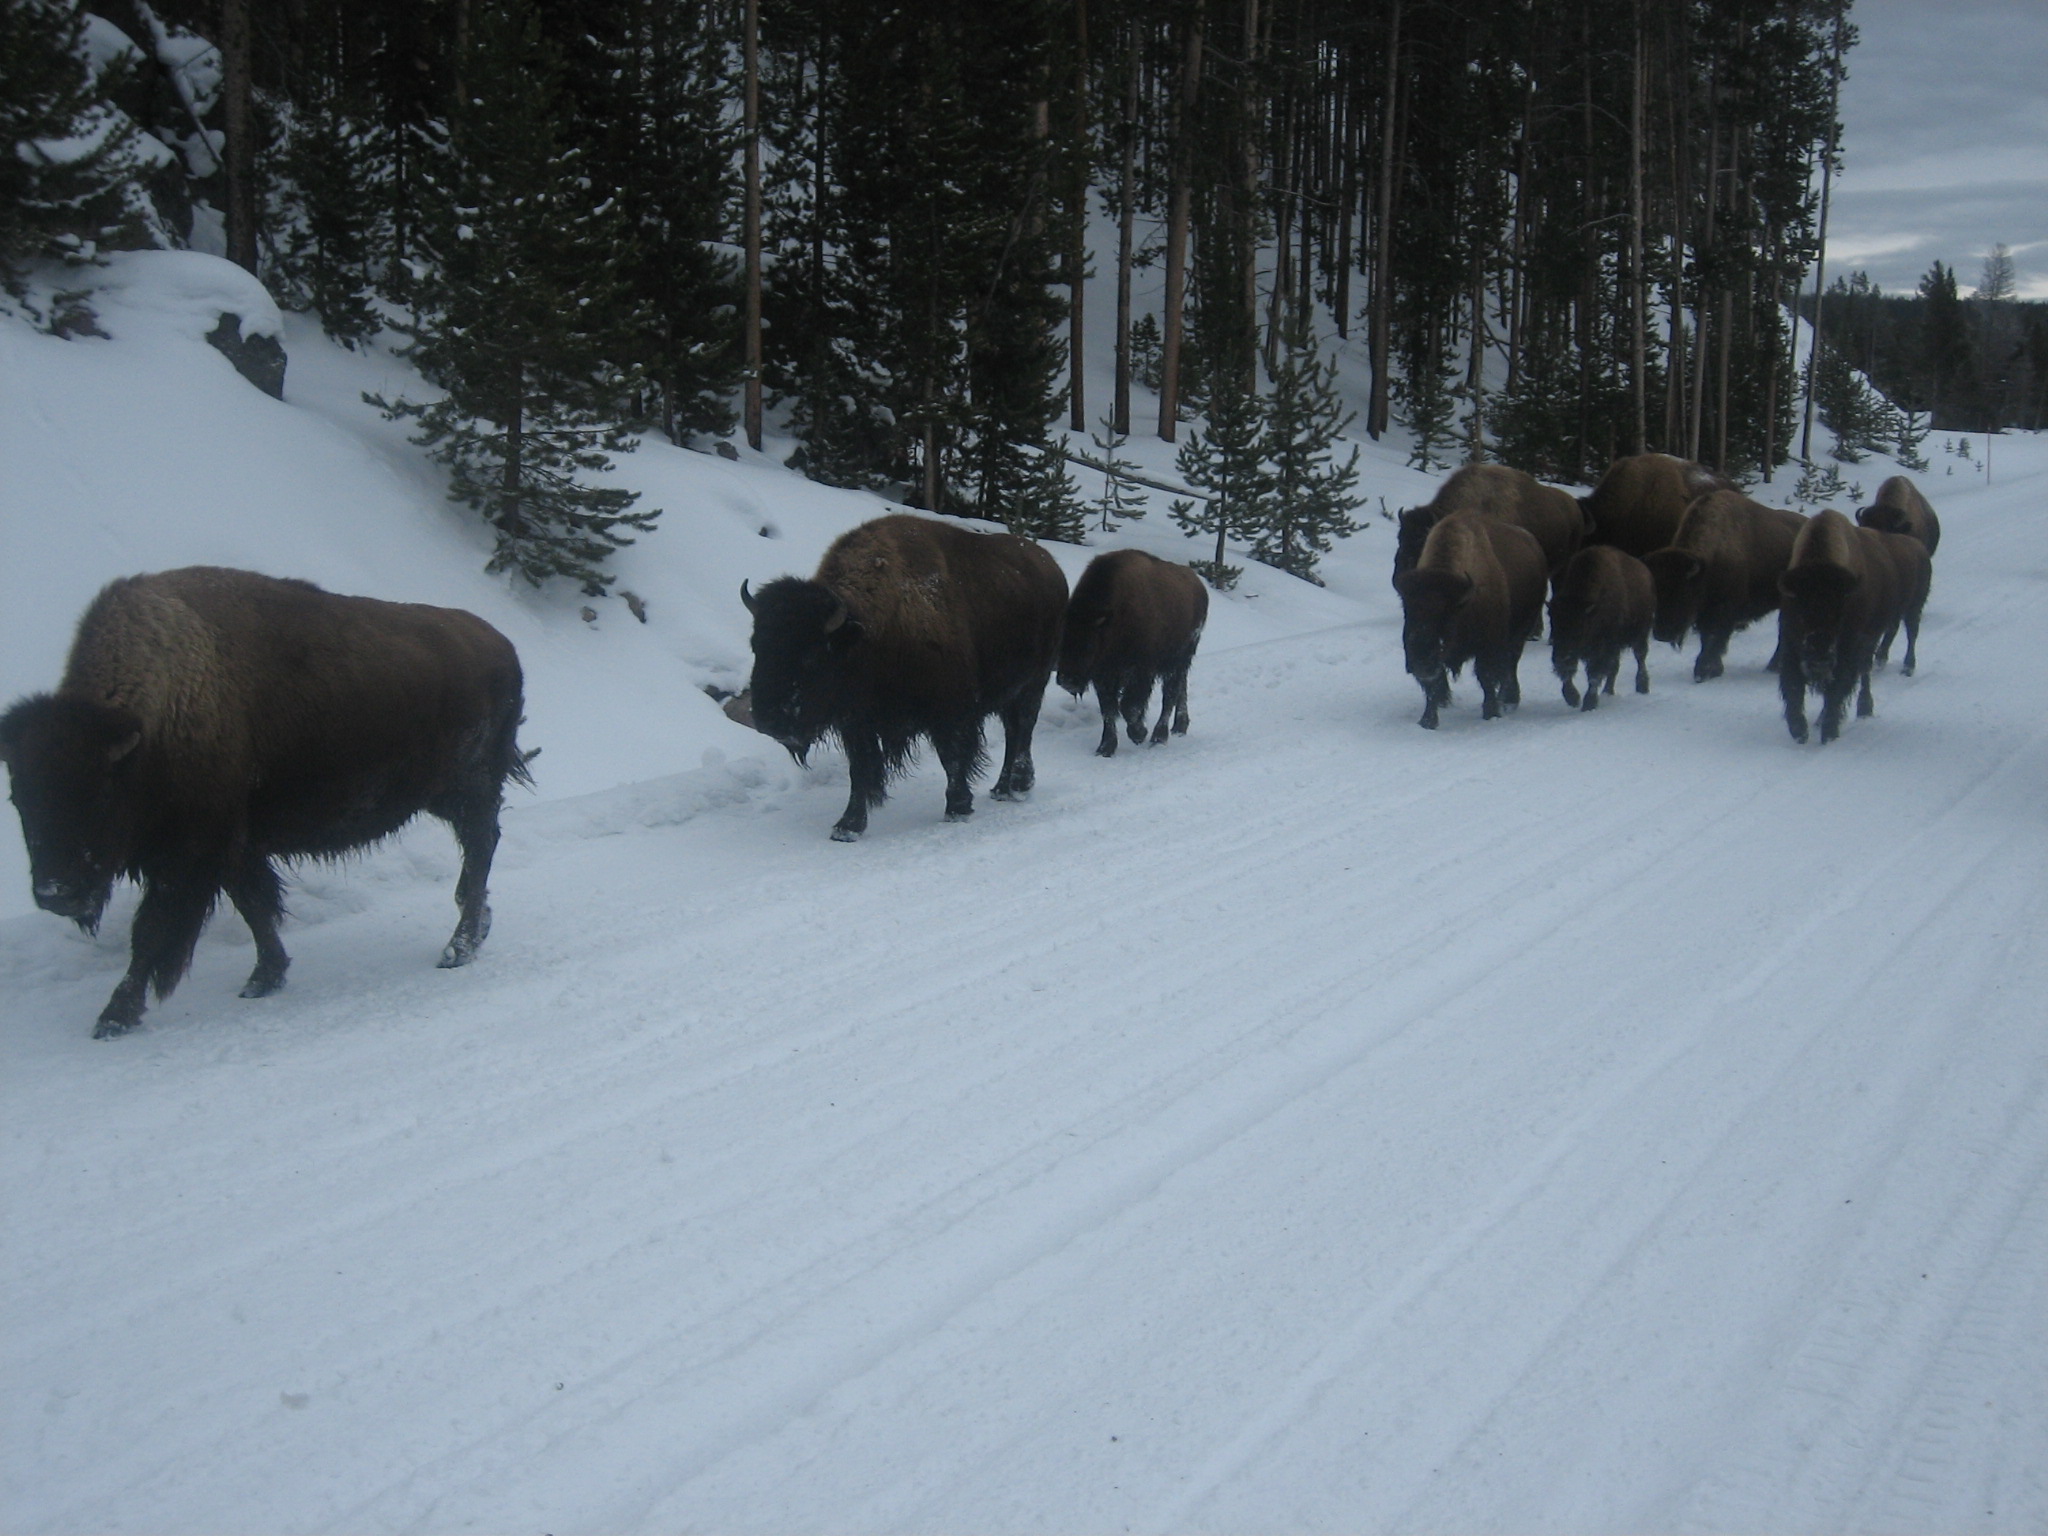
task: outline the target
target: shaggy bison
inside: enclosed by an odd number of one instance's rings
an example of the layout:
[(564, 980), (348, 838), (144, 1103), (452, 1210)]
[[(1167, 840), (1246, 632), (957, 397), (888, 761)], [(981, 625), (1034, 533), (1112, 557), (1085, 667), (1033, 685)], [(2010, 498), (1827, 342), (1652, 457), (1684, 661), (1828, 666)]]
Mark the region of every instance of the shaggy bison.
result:
[(1917, 632), (1931, 577), (1931, 562), (1922, 543), (1910, 536), (1857, 526), (1831, 508), (1815, 515), (1801, 530), (1780, 583), (1784, 597), (1780, 613), (1780, 687), (1787, 725), (1796, 742), (1809, 739), (1804, 697), (1810, 689), (1822, 693), (1821, 742), (1838, 737), (1851, 690), (1858, 690), (1858, 718), (1873, 714), (1870, 671), (1901, 625), (1909, 638), (1901, 673), (1910, 676), (1915, 667)]
[(1672, 545), (1686, 509), (1694, 500), (1713, 491), (1735, 489), (1724, 477), (1695, 463), (1660, 453), (1646, 453), (1620, 459), (1614, 462), (1590, 495), (1580, 501), (1591, 524), (1587, 542), (1615, 547), (1638, 558)]
[[(1612, 695), (1623, 649), (1633, 650), (1636, 663), (1635, 688), (1639, 694), (1650, 691), (1646, 663), (1654, 606), (1653, 583), (1648, 568), (1637, 558), (1611, 546), (1592, 546), (1578, 551), (1556, 580), (1549, 609), (1553, 667), (1562, 684), (1563, 697), (1568, 704), (1589, 711), (1595, 708), (1602, 687)], [(1582, 703), (1575, 681), (1576, 671), (1583, 663), (1587, 684)]]
[(1525, 642), (1541, 613), (1547, 576), (1544, 550), (1526, 530), (1491, 517), (1457, 512), (1433, 527), (1414, 567), (1396, 578), (1404, 610), (1403, 640), (1406, 669), (1419, 683), (1426, 699), (1420, 725), (1435, 730), (1440, 706), (1450, 701), (1450, 679), (1470, 659), (1483, 692), (1483, 718), (1492, 719), (1519, 704), (1518, 662)]
[(1643, 557), (1653, 576), (1656, 600), (1654, 635), (1660, 640), (1677, 646), (1696, 627), (1702, 640), (1694, 669), (1695, 682), (1722, 676), (1725, 650), (1733, 633), (1777, 609), (1780, 597), (1778, 579), (1789, 563), (1793, 541), (1805, 520), (1798, 514), (1766, 507), (1735, 491), (1721, 490), (1701, 497), (1688, 508), (1671, 545)]
[(831, 834), (836, 841), (856, 841), (921, 736), (930, 738), (947, 776), (946, 819), (964, 820), (974, 809), (970, 781), (983, 765), (983, 720), (991, 712), (1002, 716), (1006, 754), (991, 795), (1000, 800), (1016, 799), (1033, 787), (1032, 732), (1058, 648), (1067, 595), (1065, 579), (1049, 555), (1034, 543), (1012, 535), (978, 533), (933, 518), (896, 514), (861, 524), (832, 543), (813, 578), (779, 577), (754, 594), (743, 582), (741, 599), (753, 615), (751, 704), (756, 727), (784, 744), (799, 762), (826, 735), (836, 736), (848, 755), (851, 783), (850, 801)]
[(511, 643), (468, 612), (331, 594), (309, 583), (228, 569), (197, 567), (116, 580), (97, 596), (81, 619), (58, 691), (20, 700), (0, 718), (0, 759), (7, 764), (29, 854), (36, 904), (95, 930), (117, 877), (138, 880), (144, 891), (133, 922), (131, 965), (98, 1018), (96, 1038), (118, 1034), (140, 1022), (147, 987), (166, 997), (188, 969), (197, 939), (222, 891), (250, 925), (258, 957), (241, 995), (260, 998), (281, 986), (289, 961), (276, 931), (284, 908), (274, 858), (339, 857), (393, 833), (423, 809), (451, 824), (462, 849), (458, 922), (439, 964), (456, 967), (472, 959), (491, 922), (486, 895), (505, 780), (528, 781), (515, 739), (522, 706), (522, 671)]
[(1880, 487), (1874, 505), (1857, 512), (1856, 522), (1865, 527), (1913, 537), (1921, 543), (1930, 557), (1935, 553), (1940, 537), (1940, 523), (1932, 507), (1907, 477), (1901, 475), (1887, 478)]
[(1578, 547), (1586, 527), (1586, 515), (1575, 498), (1563, 491), (1540, 483), (1525, 472), (1498, 464), (1467, 465), (1449, 476), (1428, 504), (1400, 512), (1392, 579), (1398, 592), (1402, 575), (1415, 567), (1431, 530), (1446, 517), (1459, 512), (1488, 516), (1521, 527), (1532, 535), (1543, 550), (1548, 571), (1558, 571)]
[(1185, 735), (1190, 723), (1187, 702), (1188, 674), (1206, 622), (1209, 595), (1205, 583), (1187, 566), (1162, 560), (1142, 551), (1127, 549), (1097, 555), (1079, 578), (1068, 606), (1057, 671), (1058, 684), (1078, 698), (1092, 683), (1100, 705), (1104, 727), (1096, 755), (1113, 756), (1117, 749), (1116, 719), (1121, 714), (1134, 744), (1145, 740), (1145, 717), (1155, 680), (1161, 680), (1161, 712), (1150, 739), (1154, 746), (1166, 741), (1168, 730)]

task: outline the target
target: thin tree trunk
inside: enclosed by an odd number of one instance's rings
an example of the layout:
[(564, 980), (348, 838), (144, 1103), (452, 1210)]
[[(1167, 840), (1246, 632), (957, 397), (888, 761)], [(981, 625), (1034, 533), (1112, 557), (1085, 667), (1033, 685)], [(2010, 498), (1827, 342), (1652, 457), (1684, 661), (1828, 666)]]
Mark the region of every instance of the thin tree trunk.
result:
[(1129, 73), (1123, 118), (1119, 189), (1119, 246), (1117, 266), (1115, 365), (1115, 396), (1113, 406), (1112, 431), (1121, 435), (1130, 433), (1131, 355), (1130, 350), (1132, 269), (1135, 211), (1135, 155), (1141, 81), (1141, 51), (1138, 45), (1136, 21), (1127, 22), (1126, 44), (1129, 54)]
[(1372, 377), (1367, 419), (1367, 434), (1376, 441), (1388, 428), (1390, 409), (1388, 366), (1390, 340), (1395, 161), (1395, 139), (1399, 85), (1400, 34), (1403, 0), (1393, 0), (1390, 19), (1382, 132), (1380, 179), (1374, 257), (1374, 283), (1370, 342)]
[(1196, 0), (1187, 31), (1175, 126), (1166, 253), (1164, 324), (1162, 330), (1161, 379), (1158, 437), (1169, 443), (1176, 439), (1186, 286), (1186, 262), (1191, 196), (1194, 119), (1202, 68), (1205, 0)]
[(1644, 264), (1644, 201), (1643, 168), (1644, 105), (1646, 62), (1642, 8), (1643, 0), (1636, 0), (1633, 7), (1634, 37), (1631, 78), (1630, 168), (1630, 244), (1629, 267), (1632, 292), (1631, 313), (1631, 381), (1634, 421), (1634, 454), (1647, 452), (1647, 300)]
[(227, 258), (254, 275), (258, 268), (258, 225), (255, 193), (249, 0), (221, 0), (220, 15), (225, 191), (225, 237)]
[[(1828, 131), (1824, 154), (1811, 337), (1804, 386), (1804, 400), (1800, 455), (1803, 461), (1811, 464), (1811, 442), (1814, 417), (1814, 385), (1817, 361), (1820, 349), (1827, 233), (1831, 193), (1832, 164), (1836, 154), (1839, 94), (1843, 45), (1843, 0), (1836, 0), (1832, 43)], [(1795, 337), (1797, 318), (1795, 312), (1794, 323)]]
[(1352, 243), (1357, 197), (1356, 157), (1359, 149), (1357, 126), (1357, 93), (1349, 70), (1340, 75), (1336, 106), (1340, 123), (1336, 138), (1339, 166), (1337, 173), (1337, 250), (1333, 280), (1332, 309), (1338, 340), (1348, 340)]
[(759, 0), (745, 0), (743, 31), (745, 177), (744, 242), (745, 246), (744, 381), (743, 420), (748, 445), (759, 452), (763, 444), (762, 237), (758, 34)]
[(1087, 429), (1084, 393), (1084, 305), (1087, 252), (1087, 199), (1090, 180), (1088, 146), (1088, 88), (1089, 48), (1087, 26), (1087, 0), (1074, 0), (1075, 34), (1073, 179), (1071, 185), (1069, 261), (1070, 310), (1069, 323), (1070, 429), (1081, 433)]

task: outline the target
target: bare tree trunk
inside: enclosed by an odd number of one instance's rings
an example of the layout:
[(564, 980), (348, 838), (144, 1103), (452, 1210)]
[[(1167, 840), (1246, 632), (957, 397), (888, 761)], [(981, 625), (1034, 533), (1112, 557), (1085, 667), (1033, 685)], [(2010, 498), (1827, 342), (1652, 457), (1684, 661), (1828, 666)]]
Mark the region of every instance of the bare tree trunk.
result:
[(255, 195), (249, 0), (220, 0), (220, 22), (224, 143), (226, 256), (253, 275), (258, 269), (257, 233), (258, 227)]
[(1130, 430), (1131, 357), (1130, 350), (1131, 312), (1131, 284), (1135, 212), (1135, 153), (1141, 81), (1141, 51), (1138, 45), (1136, 21), (1128, 21), (1126, 36), (1129, 72), (1123, 117), (1119, 191), (1119, 245), (1117, 268), (1115, 367), (1115, 392), (1112, 423), (1113, 433), (1128, 434)]
[(1370, 341), (1372, 380), (1366, 424), (1368, 435), (1376, 441), (1387, 429), (1390, 414), (1388, 359), (1390, 342), (1395, 159), (1395, 139), (1399, 85), (1400, 32), (1403, 0), (1393, 0), (1390, 19), (1382, 131), (1380, 180), (1374, 258), (1374, 283)]
[(745, 178), (744, 241), (745, 276), (743, 425), (748, 444), (758, 452), (763, 444), (762, 244), (761, 174), (759, 120), (758, 0), (745, 0), (743, 31)]
[(1644, 264), (1644, 200), (1643, 167), (1644, 106), (1646, 63), (1642, 8), (1643, 0), (1636, 0), (1633, 7), (1634, 37), (1631, 80), (1630, 162), (1630, 280), (1632, 291), (1631, 316), (1631, 383), (1634, 419), (1634, 454), (1647, 452), (1647, 300)]
[(1073, 179), (1071, 185), (1069, 261), (1070, 310), (1069, 323), (1070, 429), (1086, 432), (1084, 388), (1084, 305), (1087, 252), (1087, 201), (1089, 185), (1088, 126), (1088, 86), (1089, 52), (1087, 25), (1087, 0), (1074, 0), (1075, 32)]
[(1340, 120), (1335, 140), (1340, 163), (1335, 179), (1338, 187), (1336, 217), (1336, 253), (1332, 305), (1336, 333), (1340, 341), (1348, 340), (1353, 227), (1357, 210), (1357, 156), (1359, 149), (1357, 126), (1357, 96), (1349, 70), (1340, 77), (1336, 108)]
[[(1804, 384), (1804, 400), (1800, 455), (1802, 461), (1811, 462), (1811, 442), (1814, 417), (1814, 385), (1818, 355), (1820, 350), (1827, 232), (1831, 193), (1832, 164), (1837, 150), (1839, 89), (1843, 43), (1843, 0), (1835, 0), (1832, 44), (1828, 131), (1824, 154), (1811, 339)], [(1797, 317), (1794, 313), (1794, 331), (1796, 336)]]
[(1196, 0), (1188, 25), (1176, 115), (1166, 252), (1165, 311), (1162, 337), (1161, 380), (1158, 436), (1168, 443), (1176, 439), (1186, 286), (1186, 258), (1190, 215), (1194, 121), (1202, 68), (1205, 0)]
[[(1687, 439), (1687, 457), (1698, 461), (1701, 448), (1707, 363), (1708, 295), (1702, 281), (1694, 305), (1694, 330)], [(1711, 258), (1714, 241), (1719, 165), (1718, 85), (1719, 69), (1717, 61), (1710, 85), (1710, 115), (1708, 127), (1708, 169), (1703, 198), (1704, 235), (1702, 248)]]

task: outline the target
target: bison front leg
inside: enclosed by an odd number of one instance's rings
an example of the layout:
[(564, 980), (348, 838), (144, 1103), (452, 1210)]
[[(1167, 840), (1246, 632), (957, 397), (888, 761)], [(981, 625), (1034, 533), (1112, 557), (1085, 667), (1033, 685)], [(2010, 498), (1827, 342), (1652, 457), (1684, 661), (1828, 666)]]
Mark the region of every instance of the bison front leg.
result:
[(220, 890), (217, 883), (200, 878), (185, 880), (145, 880), (145, 890), (131, 929), (131, 965), (100, 1014), (93, 1038), (108, 1038), (125, 1032), (139, 1023), (145, 1009), (145, 995), (152, 987), (159, 1001), (169, 995), (189, 968), (194, 948)]
[(952, 822), (968, 820), (973, 814), (972, 777), (980, 765), (982, 750), (982, 727), (978, 719), (934, 732), (934, 746), (946, 776), (945, 820)]
[(1161, 712), (1150, 736), (1150, 744), (1156, 746), (1167, 741), (1169, 729), (1176, 734), (1186, 734), (1190, 723), (1186, 703), (1187, 668), (1183, 666), (1165, 673), (1161, 680)]
[(1186, 735), (1190, 729), (1191, 719), (1188, 704), (1188, 684), (1192, 657), (1176, 669), (1171, 678), (1174, 717), (1171, 729), (1174, 735)]
[(1113, 758), (1118, 748), (1118, 731), (1120, 678), (1112, 677), (1097, 679), (1096, 691), (1102, 718), (1102, 732), (1095, 755)]
[(1560, 680), (1562, 696), (1569, 707), (1576, 709), (1581, 707), (1581, 697), (1576, 681), (1580, 663), (1575, 653), (1557, 647), (1554, 642), (1552, 656), (1553, 670)]
[[(1042, 679), (1034, 686), (1028, 686), (1001, 711), (1005, 740), (1004, 759), (990, 797), (1005, 802), (1028, 796), (1035, 784), (1035, 767), (1032, 754), (1032, 743), (1045, 685)], [(1105, 733), (1113, 741), (1113, 728)], [(978, 724), (976, 746), (979, 751)]]
[(1651, 690), (1647, 666), (1648, 638), (1645, 638), (1633, 644), (1632, 649), (1635, 661), (1635, 691), (1639, 694), (1646, 694)]
[(1694, 672), (1695, 683), (1723, 676), (1725, 653), (1732, 635), (1732, 629), (1718, 629), (1710, 631), (1702, 628), (1701, 633), (1701, 647), (1695, 663)]
[(282, 891), (278, 875), (268, 859), (258, 854), (248, 853), (225, 887), (232, 903), (249, 927), (257, 950), (257, 962), (239, 996), (256, 999), (271, 994), (283, 986), (290, 959), (279, 938), (278, 927), (283, 914)]
[(1424, 728), (1434, 730), (1439, 727), (1439, 709), (1451, 702), (1451, 687), (1446, 673), (1438, 672), (1433, 677), (1417, 679), (1425, 694), (1425, 709), (1418, 722)]
[(867, 828), (870, 810), (885, 798), (885, 753), (879, 737), (869, 732), (848, 731), (843, 737), (849, 765), (850, 791), (847, 807), (830, 834), (833, 841), (848, 842), (857, 841)]

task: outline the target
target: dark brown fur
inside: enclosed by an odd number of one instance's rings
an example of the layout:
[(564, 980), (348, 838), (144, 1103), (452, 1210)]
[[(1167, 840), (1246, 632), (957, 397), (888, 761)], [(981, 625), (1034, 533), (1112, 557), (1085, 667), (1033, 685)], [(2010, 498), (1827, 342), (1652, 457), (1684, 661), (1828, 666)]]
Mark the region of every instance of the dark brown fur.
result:
[(1586, 542), (1615, 547), (1640, 559), (1673, 544), (1686, 509), (1698, 498), (1715, 490), (1734, 490), (1734, 486), (1722, 476), (1698, 464), (1659, 452), (1623, 457), (1612, 464), (1592, 493), (1581, 501), (1592, 525)]
[(1467, 465), (1450, 475), (1427, 505), (1401, 511), (1392, 579), (1398, 591), (1400, 577), (1415, 566), (1431, 530), (1448, 515), (1463, 512), (1495, 518), (1525, 529), (1539, 542), (1549, 571), (1559, 570), (1581, 544), (1587, 517), (1574, 496), (1539, 482), (1525, 472), (1498, 464)]
[(1901, 475), (1887, 478), (1880, 487), (1873, 505), (1858, 512), (1855, 520), (1862, 526), (1912, 537), (1921, 542), (1930, 558), (1935, 552), (1940, 539), (1940, 523), (1932, 507), (1908, 478)]
[[(1650, 691), (1646, 662), (1654, 608), (1654, 591), (1649, 569), (1633, 556), (1611, 546), (1593, 546), (1578, 551), (1555, 582), (1549, 611), (1553, 665), (1568, 704), (1592, 711), (1602, 690), (1612, 695), (1623, 649), (1632, 650), (1636, 661), (1635, 689), (1639, 694)], [(1587, 684), (1582, 703), (1574, 676), (1583, 663)]]
[(1187, 702), (1187, 677), (1207, 619), (1207, 585), (1189, 568), (1132, 548), (1095, 556), (1077, 582), (1067, 610), (1057, 675), (1060, 686), (1077, 697), (1094, 686), (1104, 723), (1096, 755), (1113, 756), (1117, 749), (1116, 719), (1121, 715), (1134, 745), (1146, 739), (1145, 718), (1154, 681), (1162, 681), (1160, 715), (1149, 739), (1154, 746), (1165, 742), (1169, 733), (1185, 734), (1191, 725)]
[(1019, 798), (1034, 785), (1031, 743), (1039, 706), (1056, 657), (1067, 598), (1065, 579), (1047, 552), (1028, 540), (1005, 534), (980, 534), (938, 519), (897, 514), (872, 520), (842, 535), (827, 551), (813, 579), (779, 578), (754, 595), (743, 585), (742, 598), (754, 615), (754, 666), (749, 692), (756, 728), (782, 742), (799, 760), (827, 734), (839, 738), (849, 757), (851, 798), (832, 835), (839, 841), (856, 840), (920, 737), (929, 737), (947, 773), (947, 819), (962, 820), (972, 813), (971, 778), (983, 765), (983, 721), (991, 712), (1002, 716), (1006, 756), (990, 795), (999, 800)]
[(1695, 682), (1722, 675), (1725, 650), (1734, 632), (1777, 610), (1780, 598), (1778, 579), (1789, 563), (1793, 541), (1805, 521), (1799, 514), (1766, 507), (1735, 491), (1722, 490), (1701, 497), (1688, 508), (1671, 545), (1643, 557), (1655, 584), (1656, 608), (1653, 631), (1657, 639), (1679, 646), (1695, 627), (1702, 638), (1694, 669)]
[(1415, 567), (1396, 578), (1404, 609), (1403, 643), (1406, 666), (1425, 692), (1425, 710), (1418, 723), (1435, 730), (1440, 706), (1450, 701), (1450, 680), (1470, 660), (1483, 691), (1483, 719), (1492, 719), (1519, 705), (1518, 663), (1523, 646), (1541, 614), (1548, 568), (1543, 549), (1526, 530), (1492, 517), (1458, 512), (1432, 528)]
[(422, 810), (450, 822), (464, 851), (456, 898), (462, 915), (440, 963), (460, 966), (472, 957), (490, 925), (486, 896), (504, 780), (527, 778), (515, 741), (523, 693), (517, 653), (498, 631), (467, 612), (330, 594), (310, 584), (222, 568), (197, 567), (117, 580), (101, 592), (81, 619), (59, 690), (19, 701), (0, 720), (0, 756), (9, 766), (40, 906), (95, 928), (117, 877), (141, 882), (129, 970), (101, 1014), (96, 1035), (116, 1034), (140, 1021), (147, 987), (165, 997), (187, 971), (197, 938), (222, 891), (251, 926), (258, 960), (242, 995), (262, 996), (282, 984), (289, 960), (276, 934), (283, 903), (274, 858), (338, 857), (391, 834)]
[(1780, 614), (1780, 687), (1788, 729), (1798, 743), (1809, 739), (1804, 699), (1809, 689), (1822, 693), (1821, 742), (1838, 737), (1851, 692), (1857, 693), (1857, 714), (1860, 719), (1875, 713), (1869, 677), (1899, 628), (1905, 627), (1909, 643), (1900, 673), (1910, 676), (1915, 669), (1917, 633), (1931, 575), (1931, 562), (1923, 545), (1913, 537), (1854, 525), (1840, 513), (1828, 508), (1817, 514), (1801, 531), (1781, 583), (1784, 596)]

